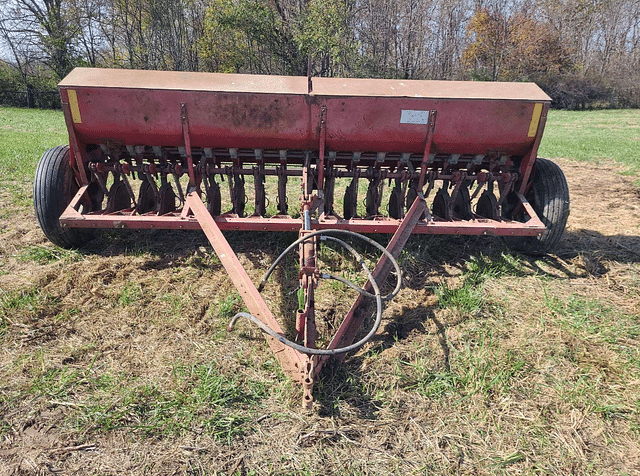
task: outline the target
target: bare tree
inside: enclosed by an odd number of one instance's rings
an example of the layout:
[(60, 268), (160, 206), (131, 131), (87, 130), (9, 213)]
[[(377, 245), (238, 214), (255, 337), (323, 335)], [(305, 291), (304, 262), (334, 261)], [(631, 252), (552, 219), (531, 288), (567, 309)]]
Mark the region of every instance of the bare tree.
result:
[(307, 55), (313, 56), (313, 74), (394, 78), (517, 80), (526, 79), (539, 81), (550, 91), (559, 90), (568, 97), (595, 97), (590, 91), (625, 91), (626, 97), (640, 97), (640, 0), (168, 0), (4, 0), (0, 13), (0, 40), (10, 58), (4, 58), (19, 72), (26, 86), (37, 71), (48, 70), (58, 80), (75, 65), (177, 70), (229, 71), (274, 74), (307, 74)]
[(108, 47), (107, 39), (103, 33), (103, 26), (110, 23), (110, 19), (107, 13), (108, 0), (69, 0), (67, 8), (77, 34), (76, 42), (78, 46), (78, 52), (82, 59), (82, 63), (88, 64), (90, 66), (96, 66), (104, 61), (104, 54)]
[(13, 34), (28, 36), (30, 38), (37, 38), (37, 47), (42, 51), (42, 60), (55, 74), (59, 78), (63, 77), (72, 69), (74, 58), (73, 43), (77, 35), (77, 30), (70, 20), (65, 10), (66, 5), (60, 0), (13, 0), (10, 8), (24, 23), (26, 27), (14, 29)]
[(37, 26), (34, 19), (22, 17), (16, 9), (6, 7), (3, 11), (4, 15), (0, 20), (0, 40), (5, 46), (11, 57), (12, 63), (19, 73), (26, 89), (32, 65), (41, 58), (38, 46), (38, 38), (36, 34)]

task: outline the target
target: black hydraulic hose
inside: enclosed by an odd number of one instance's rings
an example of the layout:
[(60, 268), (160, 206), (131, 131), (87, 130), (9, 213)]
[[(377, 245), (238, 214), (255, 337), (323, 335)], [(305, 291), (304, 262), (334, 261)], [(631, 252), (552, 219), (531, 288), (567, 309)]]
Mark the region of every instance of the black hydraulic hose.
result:
[[(375, 241), (361, 234), (347, 230), (333, 229), (328, 229), (324, 230), (317, 230), (299, 238), (288, 247), (279, 255), (265, 274), (258, 287), (259, 293), (263, 290), (267, 280), (280, 262), (294, 247), (312, 237), (330, 233), (341, 234), (358, 238), (375, 247), (387, 256), (394, 267), (397, 275), (397, 282), (393, 291), (389, 294), (382, 297), (383, 301), (389, 300), (395, 297), (401, 289), (402, 281), (401, 269), (397, 261), (387, 249)], [(334, 238), (329, 236), (320, 236), (321, 240), (331, 239), (334, 241), (339, 241)], [(354, 249), (347, 246), (344, 247), (350, 251)], [(373, 294), (365, 292), (369, 297), (373, 297)], [(356, 286), (354, 289), (361, 291)], [(346, 245), (346, 243), (342, 242), (340, 243)]]
[[(269, 335), (285, 345), (305, 354), (316, 355), (336, 355), (346, 353), (361, 347), (373, 337), (379, 328), (382, 320), (382, 298), (379, 287), (365, 263), (355, 250), (343, 241), (330, 237), (335, 241), (342, 245), (356, 256), (367, 276), (374, 291), (374, 295), (346, 280), (342, 281), (364, 294), (372, 296), (376, 301), (376, 319), (370, 331), (361, 339), (355, 343), (345, 347), (334, 349), (318, 349), (306, 347), (290, 340), (275, 331), (251, 314), (243, 312), (236, 314), (229, 323), (228, 329), (232, 331), (237, 320), (242, 317), (248, 319)], [(309, 237), (322, 234), (323, 230), (317, 230), (297, 240), (278, 257), (263, 279), (261, 288), (281, 258), (296, 245), (302, 242)], [(374, 241), (356, 233), (345, 230), (325, 230), (323, 231), (337, 232), (364, 238), (374, 243)], [(399, 267), (396, 261), (390, 253), (380, 245), (376, 243), (378, 247), (383, 249), (392, 261), (399, 271)], [(401, 283), (401, 278), (399, 273), (399, 283)]]

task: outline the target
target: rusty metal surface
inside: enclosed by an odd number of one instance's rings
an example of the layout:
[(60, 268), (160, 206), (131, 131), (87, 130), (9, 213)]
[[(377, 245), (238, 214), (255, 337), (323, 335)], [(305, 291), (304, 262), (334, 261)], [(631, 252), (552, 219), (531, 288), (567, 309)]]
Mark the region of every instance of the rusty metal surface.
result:
[(215, 74), (205, 73), (134, 72), (123, 70), (97, 70), (84, 68), (75, 70), (60, 83), (61, 92), (75, 91), (77, 116), (73, 124), (76, 134), (85, 144), (113, 142), (131, 145), (182, 146), (183, 136), (179, 120), (181, 103), (188, 104), (191, 147), (217, 147), (295, 149), (317, 149), (321, 133), (319, 125), (323, 106), (326, 111), (326, 149), (335, 151), (422, 152), (424, 148), (425, 125), (418, 120), (404, 118), (438, 109), (439, 125), (433, 139), (434, 150), (439, 153), (478, 154), (499, 153), (523, 155), (531, 148), (535, 138), (528, 135), (535, 116), (535, 104), (550, 102), (548, 97), (536, 86), (528, 83), (483, 83), (406, 81), (408, 94), (391, 95), (388, 89), (396, 82), (385, 80), (341, 80), (321, 78), (312, 79), (319, 85), (311, 95), (306, 94), (306, 78)]
[(492, 101), (480, 100), (436, 100), (432, 99), (351, 97), (353, 98), (327, 98), (324, 102), (327, 107), (327, 145), (332, 150), (355, 150), (385, 152), (397, 151), (423, 153), (426, 128), (424, 124), (404, 124), (400, 122), (403, 110), (438, 110), (438, 124), (433, 137), (433, 151), (442, 154), (487, 154), (498, 151), (503, 154), (516, 155), (524, 154), (532, 145), (533, 138), (527, 137), (534, 110), (534, 103), (499, 100)]
[[(187, 205), (193, 213), (196, 220), (206, 235), (233, 283), (251, 314), (266, 324), (272, 329), (279, 333), (284, 333), (248, 275), (240, 263), (237, 257), (199, 197), (194, 191), (187, 195)], [(268, 335), (267, 340), (272, 350), (283, 368), (293, 380), (303, 383), (306, 377), (308, 357), (282, 344)]]
[[(86, 144), (114, 142), (128, 145), (181, 146), (183, 141), (180, 118), (180, 103), (188, 104), (191, 147), (286, 149), (316, 149), (320, 141), (320, 105), (306, 103), (304, 96), (255, 95), (245, 94), (232, 95), (191, 91), (142, 91), (88, 88), (78, 90), (77, 96), (82, 122), (73, 124), (77, 135)], [(400, 122), (403, 110), (439, 110), (439, 126), (434, 135), (434, 151), (439, 153), (486, 154), (498, 151), (504, 154), (523, 155), (534, 142), (528, 135), (535, 103), (506, 101), (450, 100), (354, 97), (346, 99), (327, 98), (324, 102), (326, 106), (326, 150), (345, 151), (405, 152), (421, 153), (424, 148), (425, 125), (419, 124), (404, 124)]]
[[(174, 229), (197, 230), (201, 227), (193, 217), (181, 217), (179, 213), (161, 216), (133, 215), (125, 211), (121, 214), (108, 214), (98, 213), (82, 214), (68, 207), (60, 218), (62, 225), (81, 228), (161, 229)], [(525, 223), (514, 221), (500, 221), (485, 219), (446, 221), (420, 221), (412, 233), (417, 234), (487, 235), (492, 236), (535, 236), (545, 231), (545, 225), (534, 215), (530, 220)], [(221, 230), (288, 232), (300, 230), (301, 220), (288, 217), (265, 218), (252, 216), (244, 218), (220, 215), (213, 219)], [(402, 220), (392, 219), (377, 220), (355, 219), (346, 220), (328, 217), (324, 219), (313, 219), (311, 225), (311, 229), (346, 229), (360, 233), (395, 233)]]
[[(320, 105), (307, 103), (303, 96), (258, 95), (242, 94), (234, 95), (188, 91), (146, 91), (88, 88), (78, 90), (77, 95), (82, 122), (73, 124), (77, 135), (85, 144), (114, 142), (129, 145), (182, 146), (183, 138), (180, 119), (181, 103), (188, 104), (191, 147), (286, 149), (316, 149), (320, 141)], [(434, 151), (439, 153), (486, 154), (498, 151), (504, 154), (523, 155), (535, 141), (528, 134), (534, 110), (534, 103), (525, 102), (515, 103), (507, 101), (449, 100), (353, 97), (346, 99), (327, 98), (324, 102), (326, 109), (326, 149), (337, 151), (402, 152), (421, 153), (424, 148), (425, 126), (421, 124), (404, 124), (400, 123), (403, 110), (438, 110), (439, 124), (433, 139)]]
[(308, 91), (307, 77), (251, 75), (236, 74), (138, 70), (88, 68), (76, 68), (58, 84), (60, 88), (75, 88), (84, 87), (126, 89), (197, 91), (233, 93), (273, 93), (293, 95), (306, 95)]
[(517, 83), (470, 81), (397, 80), (385, 79), (374, 79), (312, 78), (313, 87), (312, 94), (319, 96), (343, 96), (352, 97), (356, 96), (375, 97), (400, 97), (446, 99), (478, 99), (532, 101), (551, 101), (550, 97), (543, 92), (535, 83)]
[[(213, 91), (233, 93), (271, 93), (304, 95), (308, 93), (307, 77), (214, 73), (88, 68), (76, 68), (59, 83), (60, 87), (134, 88), (147, 89), (164, 89), (190, 91)], [(311, 96), (354, 96), (432, 98), (439, 99), (466, 99), (519, 100), (547, 102), (552, 100), (534, 83), (483, 82), (479, 81), (452, 81), (328, 78), (311, 78), (312, 86)]]
[(189, 126), (192, 147), (288, 149), (292, 148), (309, 149), (317, 146), (311, 124), (314, 119), (315, 111), (311, 111), (303, 95), (277, 94), (220, 93), (192, 90), (192, 91), (86, 87), (77, 89), (78, 108), (81, 121), (73, 124), (77, 136), (86, 144), (104, 144), (109, 142), (126, 145), (183, 146), (181, 104), (186, 104), (189, 111)]

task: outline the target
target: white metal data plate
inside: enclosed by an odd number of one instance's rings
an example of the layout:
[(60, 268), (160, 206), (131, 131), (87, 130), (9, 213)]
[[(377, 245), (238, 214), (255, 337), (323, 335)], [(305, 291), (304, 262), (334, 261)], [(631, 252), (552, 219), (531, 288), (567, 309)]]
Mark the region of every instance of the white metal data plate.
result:
[(402, 110), (401, 113), (400, 124), (429, 124), (429, 110)]

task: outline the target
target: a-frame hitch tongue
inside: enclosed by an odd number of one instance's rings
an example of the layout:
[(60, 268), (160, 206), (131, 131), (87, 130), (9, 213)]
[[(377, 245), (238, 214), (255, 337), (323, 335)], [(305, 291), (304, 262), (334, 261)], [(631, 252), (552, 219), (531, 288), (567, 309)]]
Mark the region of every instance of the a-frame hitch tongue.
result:
[[(197, 192), (193, 191), (187, 194), (185, 207), (198, 221), (242, 298), (249, 312), (238, 313), (229, 324), (229, 330), (233, 329), (238, 319), (243, 318), (251, 321), (263, 331), (271, 348), (283, 369), (293, 379), (303, 385), (303, 407), (310, 408), (313, 400), (313, 383), (328, 358), (342, 355), (361, 347), (373, 337), (379, 328), (382, 320), (382, 303), (396, 296), (402, 285), (401, 271), (396, 260), (426, 208), (424, 198), (418, 196), (386, 248), (366, 236), (347, 230), (331, 229), (311, 230), (309, 218), (304, 219), (300, 237), (282, 252), (267, 271), (258, 288), (254, 285)], [(296, 325), (298, 343), (288, 339), (277, 321), (268, 308), (260, 293), (269, 277), (286, 255), (297, 247), (300, 253), (300, 282), (302, 291)], [(332, 279), (340, 281), (357, 291), (359, 296), (326, 350), (315, 348), (316, 333), (314, 310), (314, 291), (320, 279)], [(316, 262), (316, 251), (318, 240), (332, 242), (346, 249), (359, 263), (368, 280), (364, 288), (344, 278), (320, 271)], [(364, 260), (352, 246), (342, 239), (346, 237), (359, 239), (380, 250), (383, 255), (373, 272), (369, 270)], [(375, 321), (364, 337), (354, 342), (356, 336), (365, 316), (356, 312), (365, 298), (375, 299)], [(395, 288), (385, 296), (381, 295), (380, 287), (392, 269), (396, 272), (397, 280)]]

